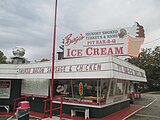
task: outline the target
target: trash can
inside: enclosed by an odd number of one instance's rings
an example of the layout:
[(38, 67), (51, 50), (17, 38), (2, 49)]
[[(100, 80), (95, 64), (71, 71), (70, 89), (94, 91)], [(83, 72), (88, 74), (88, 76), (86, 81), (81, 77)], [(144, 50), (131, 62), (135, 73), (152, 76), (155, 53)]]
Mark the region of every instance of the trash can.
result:
[(17, 119), (20, 120), (29, 120), (29, 118), (30, 106), (28, 101), (23, 101), (18, 103), (18, 107), (15, 114)]

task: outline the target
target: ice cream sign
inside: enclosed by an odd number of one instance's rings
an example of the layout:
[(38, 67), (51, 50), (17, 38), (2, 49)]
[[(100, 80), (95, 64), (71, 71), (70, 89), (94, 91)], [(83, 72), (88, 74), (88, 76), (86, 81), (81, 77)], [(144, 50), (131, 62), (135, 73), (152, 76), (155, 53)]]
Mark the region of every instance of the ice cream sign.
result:
[(81, 33), (71, 33), (65, 36), (64, 39), (64, 57), (68, 58), (73, 57), (79, 57), (92, 56), (96, 56), (115, 55), (119, 55), (117, 56), (123, 55), (127, 55), (131, 56), (136, 57), (139, 55), (140, 48), (144, 40), (144, 31), (143, 26), (139, 25), (140, 24), (136, 22), (132, 27), (120, 28), (106, 30), (96, 31)]

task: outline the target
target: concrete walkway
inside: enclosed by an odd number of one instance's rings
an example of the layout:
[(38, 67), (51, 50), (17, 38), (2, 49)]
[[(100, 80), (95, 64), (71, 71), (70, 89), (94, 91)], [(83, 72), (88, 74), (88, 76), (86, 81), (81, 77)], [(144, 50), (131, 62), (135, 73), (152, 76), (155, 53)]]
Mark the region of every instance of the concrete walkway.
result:
[[(58, 117), (54, 116), (51, 118), (47, 118), (43, 119), (30, 117), (29, 120), (59, 120), (61, 119)], [(15, 118), (15, 116), (12, 116), (6, 119), (7, 120), (17, 120), (19, 119)], [(60, 120), (70, 120), (68, 119), (63, 118), (63, 119)]]
[(60, 119), (59, 117), (54, 116), (51, 118), (46, 118), (41, 120), (72, 120), (70, 119), (64, 118)]
[[(114, 113), (102, 118), (90, 118), (87, 120), (124, 120), (126, 119), (140, 110), (145, 106), (137, 105), (130, 105), (130, 106), (126, 108)], [(72, 117), (68, 114), (63, 114), (62, 117), (64, 118), (60, 119), (58, 116), (54, 116), (51, 118), (47, 118), (43, 119), (38, 117), (35, 117), (30, 115), (30, 116), (29, 120), (85, 120), (83, 117), (77, 116)], [(14, 117), (16, 116), (12, 116), (7, 119), (4, 120), (19, 120)]]

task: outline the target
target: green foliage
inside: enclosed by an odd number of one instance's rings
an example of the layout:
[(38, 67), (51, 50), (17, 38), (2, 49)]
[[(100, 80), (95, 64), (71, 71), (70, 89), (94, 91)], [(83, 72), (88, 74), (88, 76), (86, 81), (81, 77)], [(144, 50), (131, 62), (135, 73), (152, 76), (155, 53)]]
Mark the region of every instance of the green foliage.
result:
[(49, 59), (45, 58), (44, 58), (40, 60), (40, 62), (51, 61)]
[(7, 62), (6, 63), (7, 58), (1, 50), (0, 53), (0, 64), (6, 64)]
[(150, 49), (143, 49), (138, 58), (132, 58), (128, 59), (128, 63), (129, 62), (145, 70), (147, 78), (147, 84), (151, 91), (152, 90), (160, 90), (160, 47), (156, 47), (154, 50)]

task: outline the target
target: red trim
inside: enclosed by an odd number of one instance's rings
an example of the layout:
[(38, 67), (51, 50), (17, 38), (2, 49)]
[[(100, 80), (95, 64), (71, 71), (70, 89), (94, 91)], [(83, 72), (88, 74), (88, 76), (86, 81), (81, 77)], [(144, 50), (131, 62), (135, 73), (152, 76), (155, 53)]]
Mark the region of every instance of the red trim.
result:
[[(113, 113), (109, 115), (104, 116), (106, 117), (100, 118), (90, 118), (87, 120), (124, 120), (128, 118), (130, 116), (134, 114), (140, 110), (143, 109), (144, 106), (136, 105), (132, 105), (128, 107), (120, 110), (120, 111)], [(64, 114), (63, 117), (63, 118), (75, 120), (85, 120), (85, 119), (79, 116), (70, 117), (72, 116), (68, 114)]]
[[(119, 120), (126, 119), (140, 110), (144, 108), (144, 106), (136, 105), (130, 105), (130, 106), (119, 111), (106, 116), (102, 118), (90, 118), (87, 120)], [(86, 120), (83, 118), (78, 116), (70, 117), (72, 116), (68, 114), (64, 114), (60, 117), (63, 118), (75, 120)], [(44, 118), (44, 115), (42, 113), (32, 112), (31, 110), (30, 115), (31, 115), (35, 117)], [(0, 116), (11, 116), (15, 114), (13, 113), (0, 112)], [(49, 117), (47, 114), (46, 117)]]
[[(52, 112), (53, 110), (59, 110), (60, 111), (60, 120), (62, 118), (62, 103), (63, 103), (63, 97), (64, 97), (64, 95), (56, 96), (54, 98), (48, 98), (48, 99), (42, 101), (44, 102), (44, 113), (43, 113), (43, 116), (45, 118), (46, 117), (46, 114), (47, 112), (50, 112), (50, 109), (47, 109), (46, 105), (47, 105), (47, 102), (50, 102), (50, 104), (54, 104), (52, 103), (53, 99), (57, 99), (57, 98), (60, 98), (60, 106), (56, 108), (53, 108), (51, 109)], [(51, 105), (50, 105), (51, 106)], [(52, 106), (53, 106), (53, 105)]]
[[(95, 105), (99, 106), (100, 105), (104, 105), (105, 103), (106, 102), (102, 103), (90, 102), (81, 101), (67, 100), (63, 100), (63, 102), (72, 103), (80, 104), (91, 105)], [(58, 101), (60, 100), (56, 100), (54, 101)]]
[(10, 116), (14, 115), (14, 112), (7, 112), (9, 113), (5, 112), (0, 112), (0, 116)]
[(64, 100), (64, 102), (73, 103), (81, 104), (92, 105), (100, 105), (98, 103), (94, 102), (90, 102), (78, 101), (68, 100)]

